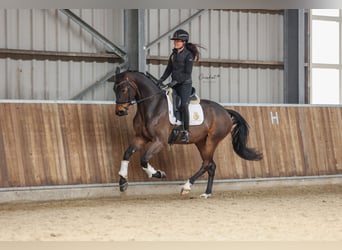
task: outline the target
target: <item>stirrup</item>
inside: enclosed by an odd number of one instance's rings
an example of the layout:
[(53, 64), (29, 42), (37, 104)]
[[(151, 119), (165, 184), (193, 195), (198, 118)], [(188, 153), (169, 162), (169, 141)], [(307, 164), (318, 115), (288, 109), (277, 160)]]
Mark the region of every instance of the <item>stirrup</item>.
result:
[(186, 130), (185, 129), (182, 133), (181, 140), (181, 142), (189, 142), (189, 132)]

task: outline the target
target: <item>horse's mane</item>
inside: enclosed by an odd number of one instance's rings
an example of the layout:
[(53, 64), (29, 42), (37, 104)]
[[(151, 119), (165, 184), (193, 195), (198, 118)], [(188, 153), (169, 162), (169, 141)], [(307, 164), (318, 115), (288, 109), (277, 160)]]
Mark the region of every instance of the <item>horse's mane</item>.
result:
[(136, 73), (140, 74), (144, 76), (153, 82), (155, 82), (157, 80), (153, 75), (148, 72), (144, 73), (145, 72), (139, 72), (141, 71), (127, 69), (127, 70), (124, 71), (116, 75), (119, 76), (123, 75), (123, 74), (128, 72), (129, 73)]

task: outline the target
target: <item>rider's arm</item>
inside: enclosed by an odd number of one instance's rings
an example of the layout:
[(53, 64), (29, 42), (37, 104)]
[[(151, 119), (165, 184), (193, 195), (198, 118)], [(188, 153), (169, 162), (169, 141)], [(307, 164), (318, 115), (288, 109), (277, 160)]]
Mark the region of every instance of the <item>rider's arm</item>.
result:
[(170, 75), (172, 72), (172, 63), (171, 59), (172, 60), (171, 58), (172, 54), (169, 58), (168, 64), (164, 72), (159, 81), (161, 81), (161, 82), (166, 80)]

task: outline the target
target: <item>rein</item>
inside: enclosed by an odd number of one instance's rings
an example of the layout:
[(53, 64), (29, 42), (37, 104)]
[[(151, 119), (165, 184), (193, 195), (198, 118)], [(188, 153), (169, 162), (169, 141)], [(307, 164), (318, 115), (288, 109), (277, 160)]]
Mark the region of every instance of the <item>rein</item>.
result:
[[(138, 104), (152, 98), (165, 92), (166, 91), (161, 90), (155, 94), (152, 95), (141, 99), (136, 100), (135, 98), (130, 99), (130, 88), (128, 89), (129, 93), (129, 100), (123, 101), (116, 101), (117, 104), (126, 104), (133, 105)], [(128, 83), (130, 87), (134, 89), (138, 92), (139, 92), (139, 90), (137, 86), (127, 78), (116, 85), (115, 88), (116, 90), (120, 84), (121, 85), (125, 83)]]

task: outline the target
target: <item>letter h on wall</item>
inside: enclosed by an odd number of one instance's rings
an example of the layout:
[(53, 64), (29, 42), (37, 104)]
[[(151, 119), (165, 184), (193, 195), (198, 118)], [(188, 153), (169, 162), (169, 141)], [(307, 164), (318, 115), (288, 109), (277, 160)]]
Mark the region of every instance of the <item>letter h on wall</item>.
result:
[(274, 124), (274, 123), (279, 124), (279, 120), (278, 111), (277, 113), (276, 111), (274, 116), (273, 112), (270, 112), (271, 123)]

